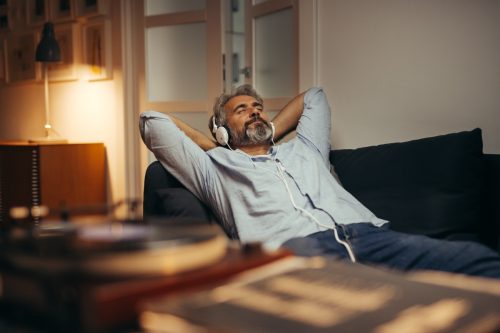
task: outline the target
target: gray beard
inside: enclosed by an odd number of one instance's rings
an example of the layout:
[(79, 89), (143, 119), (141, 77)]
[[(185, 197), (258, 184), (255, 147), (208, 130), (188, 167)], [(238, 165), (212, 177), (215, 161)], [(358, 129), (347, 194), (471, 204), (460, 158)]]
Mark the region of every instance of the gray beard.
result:
[(271, 141), (272, 131), (270, 125), (266, 123), (260, 123), (251, 128), (246, 128), (245, 132), (237, 133), (233, 130), (231, 130), (231, 144), (237, 147), (241, 146), (250, 145), (262, 144), (267, 143)]

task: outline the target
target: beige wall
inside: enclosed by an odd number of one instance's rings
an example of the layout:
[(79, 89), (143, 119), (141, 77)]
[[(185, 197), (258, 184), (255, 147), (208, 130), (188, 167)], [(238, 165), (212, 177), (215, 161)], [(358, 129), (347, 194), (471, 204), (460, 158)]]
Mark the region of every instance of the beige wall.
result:
[[(302, 90), (314, 83), (323, 86), (328, 93), (333, 109), (333, 138), (335, 147), (356, 147), (410, 139), (481, 127), (484, 132), (485, 152), (500, 153), (500, 1), (476, 0), (348, 0), (301, 0), (300, 59), (300, 83)], [(106, 144), (111, 200), (120, 200), (134, 184), (127, 184), (127, 163), (133, 169), (134, 161), (125, 147), (131, 131), (137, 130), (136, 121), (125, 120), (122, 69), (120, 0), (112, 0), (113, 56), (113, 79), (99, 82), (87, 82), (82, 74), (76, 81), (51, 83), (50, 90), (53, 127), (72, 142), (100, 141)], [(27, 139), (43, 135), (43, 83), (0, 86), (0, 140)], [(206, 123), (206, 115), (200, 118), (192, 119), (192, 123), (204, 127)]]
[(500, 1), (482, 0), (318, 0), (318, 18), (317, 83), (326, 89), (333, 109), (333, 142), (335, 147), (356, 147), (410, 139), (481, 127), (483, 131), (484, 152), (500, 153)]
[[(51, 122), (54, 129), (71, 142), (104, 142), (107, 152), (109, 192), (110, 200), (122, 199), (125, 195), (124, 130), (123, 100), (120, 29), (120, 0), (111, 0), (110, 17), (112, 24), (113, 37), (111, 41), (113, 48), (113, 78), (109, 80), (90, 82), (85, 78), (85, 73), (81, 60), (82, 56), (81, 49), (77, 56), (76, 66), (77, 80), (62, 82), (51, 82), (49, 87), (51, 118)], [(44, 99), (43, 81), (31, 83), (4, 85), (0, 86), (0, 140), (26, 140), (44, 135)]]

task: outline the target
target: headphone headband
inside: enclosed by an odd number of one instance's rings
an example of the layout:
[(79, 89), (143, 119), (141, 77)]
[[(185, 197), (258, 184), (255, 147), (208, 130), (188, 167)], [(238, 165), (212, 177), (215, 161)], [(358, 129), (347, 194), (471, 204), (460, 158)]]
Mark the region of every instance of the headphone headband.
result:
[(212, 118), (212, 132), (214, 135), (218, 127), (216, 124), (215, 120), (215, 116), (210, 117)]

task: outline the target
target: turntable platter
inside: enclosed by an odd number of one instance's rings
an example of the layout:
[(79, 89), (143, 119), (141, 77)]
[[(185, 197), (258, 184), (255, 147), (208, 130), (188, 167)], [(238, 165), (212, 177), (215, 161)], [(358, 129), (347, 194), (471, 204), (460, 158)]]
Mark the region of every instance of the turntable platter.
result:
[(227, 253), (227, 237), (217, 226), (194, 224), (184, 225), (152, 225), (111, 222), (81, 227), (66, 224), (41, 225), (23, 236), (11, 237), (2, 255), (4, 259), (16, 268), (48, 273), (80, 273), (94, 275), (118, 276), (170, 275), (203, 267), (218, 261)]

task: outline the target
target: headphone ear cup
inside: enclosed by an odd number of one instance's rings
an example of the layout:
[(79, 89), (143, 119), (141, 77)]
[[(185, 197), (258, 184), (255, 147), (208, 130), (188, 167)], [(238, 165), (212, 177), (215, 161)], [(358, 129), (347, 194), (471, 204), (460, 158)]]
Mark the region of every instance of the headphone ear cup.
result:
[(223, 146), (227, 145), (229, 141), (229, 134), (227, 130), (224, 126), (217, 126), (217, 125), (215, 121), (215, 116), (211, 116), (212, 124), (212, 133), (214, 137), (219, 144)]
[(229, 134), (226, 128), (222, 126), (219, 126), (215, 131), (215, 137), (217, 141), (220, 145), (225, 146), (228, 144), (229, 140)]

